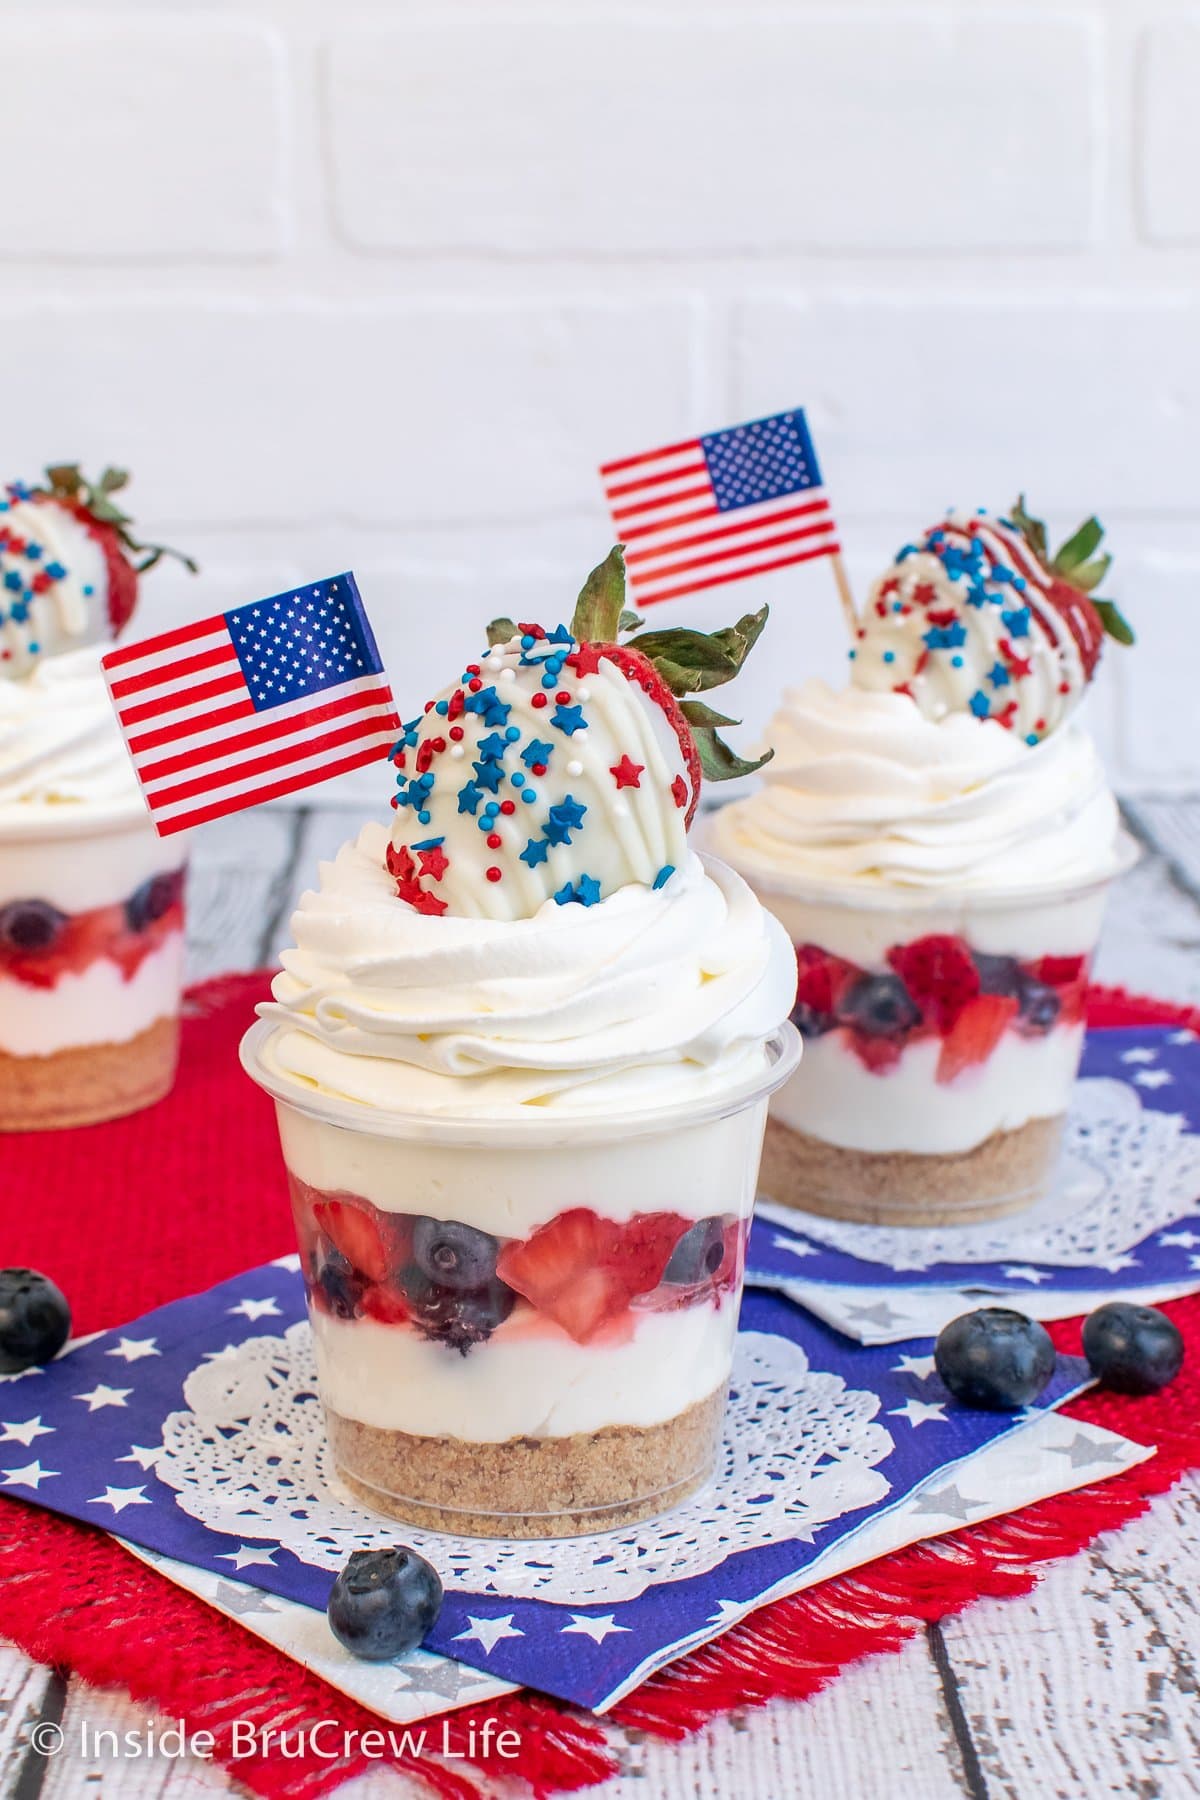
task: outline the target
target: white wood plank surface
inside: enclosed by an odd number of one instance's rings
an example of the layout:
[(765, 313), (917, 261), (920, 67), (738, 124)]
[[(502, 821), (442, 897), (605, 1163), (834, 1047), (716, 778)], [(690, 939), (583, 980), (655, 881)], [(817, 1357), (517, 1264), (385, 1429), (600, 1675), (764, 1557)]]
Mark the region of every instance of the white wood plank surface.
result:
[[(1150, 1800), (1200, 1794), (1200, 1634), (1193, 1597), (1200, 1592), (1200, 1479), (1158, 1500), (1148, 1517), (1102, 1539), (1090, 1552), (1055, 1565), (1029, 1599), (983, 1602), (892, 1656), (866, 1658), (808, 1703), (783, 1703), (721, 1720), (681, 1745), (613, 1732), (622, 1773), (592, 1792), (602, 1800), (923, 1800), (1033, 1800), (1127, 1794)], [(195, 977), (272, 960), (288, 939), (287, 920), (301, 891), (363, 820), (360, 810), (281, 806), (223, 821), (197, 836), (190, 885), (190, 966)], [(124, 1800), (198, 1800), (234, 1787), (218, 1768), (194, 1760), (136, 1763), (80, 1754), (80, 1727), (124, 1731), (145, 1723), (145, 1714), (125, 1696), (62, 1683), (0, 1644), (0, 1793), (8, 1800), (77, 1800), (105, 1791)], [(1146, 849), (1141, 863), (1114, 891), (1096, 977), (1138, 991), (1200, 1002), (1200, 800), (1139, 800), (1127, 813)], [(426, 1789), (384, 1768), (343, 1788), (348, 1800), (409, 1800)], [(37, 1719), (61, 1716), (67, 1746), (58, 1758), (40, 1759), (28, 1746)]]

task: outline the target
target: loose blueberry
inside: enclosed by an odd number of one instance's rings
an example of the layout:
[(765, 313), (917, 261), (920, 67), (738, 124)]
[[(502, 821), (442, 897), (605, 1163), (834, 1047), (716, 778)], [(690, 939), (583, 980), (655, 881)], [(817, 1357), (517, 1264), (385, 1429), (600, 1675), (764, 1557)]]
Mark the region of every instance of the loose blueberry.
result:
[(437, 1619), (443, 1600), (443, 1585), (434, 1567), (412, 1549), (401, 1546), (382, 1550), (353, 1552), (336, 1579), (327, 1602), (327, 1617), (334, 1636), (356, 1658), (376, 1662), (390, 1661), (418, 1647)]
[(1091, 1369), (1104, 1386), (1121, 1393), (1143, 1395), (1157, 1392), (1176, 1378), (1184, 1360), (1184, 1339), (1175, 1324), (1158, 1309), (1124, 1302), (1110, 1302), (1093, 1311), (1085, 1321), (1082, 1333), (1083, 1350)]
[(849, 990), (838, 1009), (838, 1021), (870, 1037), (898, 1037), (920, 1022), (921, 1014), (899, 976), (892, 974), (862, 976)]
[(27, 1268), (0, 1269), (0, 1373), (13, 1374), (49, 1361), (60, 1351), (70, 1335), (71, 1315), (67, 1301), (58, 1287), (43, 1274)]
[(801, 1000), (797, 1002), (790, 1015), (791, 1021), (804, 1038), (816, 1038), (833, 1029), (837, 1021), (832, 1014), (821, 1012)]
[(0, 909), (0, 942), (10, 949), (23, 954), (37, 954), (51, 949), (67, 921), (67, 915), (47, 902), (39, 899), (12, 901)]
[(692, 1286), (710, 1279), (720, 1267), (725, 1256), (724, 1225), (719, 1217), (700, 1221), (687, 1230), (678, 1241), (665, 1267), (662, 1281), (673, 1285)]
[(130, 929), (137, 932), (143, 931), (167, 913), (178, 898), (181, 877), (175, 872), (157, 874), (143, 882), (125, 903), (126, 920)]
[(988, 995), (1015, 996), (1021, 987), (1021, 971), (1017, 959), (1011, 956), (978, 952), (973, 952), (973, 959), (980, 978), (980, 992)]
[(414, 1322), (425, 1336), (465, 1355), (478, 1344), (484, 1342), (511, 1312), (516, 1299), (515, 1291), (497, 1277), (475, 1290), (454, 1289), (432, 1279), (414, 1262), (402, 1270), (399, 1279), (400, 1289), (411, 1310)]
[(967, 1313), (950, 1322), (941, 1332), (935, 1344), (935, 1364), (938, 1374), (953, 1397), (966, 1405), (979, 1409), (1009, 1411), (1029, 1404), (1041, 1394), (1055, 1370), (1056, 1358), (1052, 1342), (1043, 1325), (1014, 1310), (992, 1307)]
[(1053, 987), (1032, 978), (1025, 978), (1021, 983), (1019, 991), (1020, 1000), (1019, 1017), (1029, 1029), (1038, 1033), (1046, 1033), (1052, 1028), (1061, 1009), (1061, 998)]
[(313, 1256), (313, 1283), (320, 1290), (333, 1316), (345, 1319), (354, 1318), (361, 1309), (360, 1304), (366, 1284), (365, 1279), (342, 1253), (325, 1240), (320, 1240)]
[(457, 1290), (478, 1289), (494, 1278), (499, 1250), (498, 1239), (487, 1233), (454, 1220), (437, 1220), (423, 1216), (416, 1218), (413, 1230), (413, 1258), (423, 1273), (440, 1286)]

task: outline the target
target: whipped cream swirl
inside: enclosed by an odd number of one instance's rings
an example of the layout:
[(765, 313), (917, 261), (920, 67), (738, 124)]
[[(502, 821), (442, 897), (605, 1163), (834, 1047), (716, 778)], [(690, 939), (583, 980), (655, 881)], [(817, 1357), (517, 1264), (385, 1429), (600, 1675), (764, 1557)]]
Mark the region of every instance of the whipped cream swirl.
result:
[(851, 688), (838, 693), (815, 680), (787, 693), (767, 735), (776, 750), (759, 791), (715, 815), (712, 846), (756, 882), (786, 886), (789, 881), (943, 889), (1019, 890), (1107, 876), (1118, 868), (1118, 814), (1093, 745), (1079, 726), (1069, 722), (1032, 748), (998, 723), (956, 712), (932, 721), (905, 695)]
[(101, 646), (95, 645), (41, 661), (23, 680), (0, 682), (0, 819), (7, 815), (27, 820), (35, 811), (74, 805), (132, 817), (146, 811), (115, 716), (100, 666)]
[(262, 1050), (266, 1068), (284, 1082), (386, 1111), (517, 1117), (527, 1108), (575, 1113), (620, 1107), (640, 1110), (727, 1091), (731, 1082), (767, 1067), (764, 1041), (786, 1017), (794, 996), (795, 964), (787, 937), (734, 872), (689, 853), (671, 880), (659, 890), (635, 882), (591, 907), (559, 906), (551, 898), (528, 920), (428, 915), (399, 899), (384, 864), (388, 830), (372, 823), (321, 869), (321, 888), (305, 893), (292, 921), (297, 947), (285, 952), (265, 1014), (277, 1024)]

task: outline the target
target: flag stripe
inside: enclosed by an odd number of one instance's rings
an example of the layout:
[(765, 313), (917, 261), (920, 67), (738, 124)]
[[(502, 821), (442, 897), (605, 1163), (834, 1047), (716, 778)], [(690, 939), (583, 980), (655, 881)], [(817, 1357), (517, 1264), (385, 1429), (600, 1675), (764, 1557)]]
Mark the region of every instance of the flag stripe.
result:
[[(236, 765), (239, 779), (268, 774), (291, 763), (311, 759), (315, 740), (309, 736), (256, 757), (243, 757), (241, 740), (237, 741), (238, 760)], [(148, 798), (156, 808), (169, 806), (203, 793), (212, 793), (215, 775), (210, 767), (186, 780), (167, 787), (156, 787), (143, 770), (143, 784)], [(368, 717), (354, 719), (338, 728), (323, 732), (319, 740), (322, 753), (362, 740), (366, 733), (378, 731), (386, 722), (398, 730), (400, 722), (395, 714), (385, 714), (381, 720), (373, 708)], [(203, 759), (211, 763), (214, 758)]]
[(815, 531), (834, 528), (827, 504), (821, 500), (798, 506), (781, 508), (764, 517), (760, 515), (751, 520), (740, 521), (682, 537), (674, 537), (665, 542), (626, 552), (626, 564), (635, 566), (661, 556), (696, 547), (707, 543), (746, 535), (766, 523), (781, 524), (800, 518), (810, 519), (820, 514), (826, 522), (809, 525), (808, 530)]
[[(169, 669), (172, 680), (182, 680), (194, 674), (237, 659), (236, 654), (226, 635), (225, 643), (174, 662)], [(165, 670), (161, 666), (149, 668), (140, 673), (110, 682), (110, 691), (115, 701), (131, 694), (140, 693), (163, 685)]]
[[(209, 805), (176, 815), (156, 818), (156, 827), (160, 836), (168, 836), (243, 809), (247, 804), (256, 804), (302, 790), (314, 783), (312, 770), (305, 770), (267, 785), (254, 785), (248, 800), (246, 792), (239, 791)], [(322, 768), (319, 779), (323, 781), (382, 760), (382, 753), (394, 739), (393, 729), (356, 752)]]
[(167, 631), (148, 641), (141, 641), (106, 652), (103, 659), (105, 667), (111, 670), (141, 659), (151, 650), (158, 654), (224, 629), (224, 618), (220, 615), (213, 617)]
[(810, 539), (815, 536), (828, 537), (835, 533), (831, 522), (827, 525), (810, 526), (787, 532), (755, 538), (753, 542), (728, 545), (723, 548), (646, 571), (646, 575), (652, 580), (663, 579), (764, 550), (778, 548), (790, 543)]
[[(641, 524), (624, 527), (621, 532), (622, 538), (626, 543), (640, 538), (718, 515), (718, 508), (714, 502), (706, 506), (699, 507), (677, 514), (663, 520), (654, 520)], [(615, 523), (618, 516), (614, 513), (613, 518)]]
[[(232, 733), (220, 728), (214, 729), (211, 717), (199, 719), (197, 733), (180, 741), (177, 730), (172, 736), (181, 745), (177, 753), (152, 762), (138, 757), (138, 768), (143, 784), (149, 784), (208, 762), (222, 760), (235, 744), (239, 751), (282, 740), (351, 714), (365, 712), (377, 713), (381, 704), (390, 708), (392, 701), (386, 681), (375, 681), (369, 689), (319, 704), (254, 728)], [(257, 717), (252, 707), (247, 707), (248, 717)]]
[(638, 466), (672, 457), (698, 448), (698, 440), (691, 439), (650, 451), (614, 460), (600, 466), (601, 477), (605, 477)]
[(701, 460), (653, 474), (643, 476), (633, 481), (609, 486), (607, 492), (610, 500), (641, 492), (653, 488), (659, 488), (673, 481), (697, 475), (707, 477), (707, 464)]
[[(127, 747), (136, 762), (145, 753), (168, 743), (178, 741), (182, 723), (177, 720), (146, 732), (127, 737)], [(202, 715), (205, 727), (214, 731), (245, 717), (254, 715), (253, 703), (247, 698), (225, 707), (215, 709), (205, 708)]]
[(749, 568), (727, 571), (717, 575), (691, 580), (661, 592), (644, 592), (635, 585), (634, 598), (638, 605), (649, 605), (741, 579), (745, 577), (816, 559), (840, 551), (840, 545), (836, 542), (756, 564)]
[[(700, 486), (689, 488), (678, 492), (633, 506), (617, 509), (610, 509), (614, 523), (621, 526), (625, 520), (633, 519), (664, 506), (703, 498), (712, 499), (711, 484), (706, 483)], [(714, 512), (718, 510), (714, 499), (711, 507)]]
[[(126, 727), (151, 718), (161, 718), (166, 714), (179, 710), (183, 700), (178, 692), (167, 691), (155, 699), (119, 710), (121, 724)], [(227, 676), (192, 687), (187, 691), (186, 700), (189, 706), (204, 700), (219, 698), (223, 694), (245, 689), (245, 684), (239, 668)]]

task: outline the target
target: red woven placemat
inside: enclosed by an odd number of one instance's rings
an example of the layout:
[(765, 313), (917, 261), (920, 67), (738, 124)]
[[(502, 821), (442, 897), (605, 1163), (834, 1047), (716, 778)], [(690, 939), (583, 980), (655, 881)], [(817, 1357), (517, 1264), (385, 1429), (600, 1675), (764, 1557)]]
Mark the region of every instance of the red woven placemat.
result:
[[(114, 1324), (290, 1249), (291, 1227), (270, 1102), (241, 1074), (234, 1051), (269, 978), (255, 973), (208, 983), (191, 995), (180, 1081), (172, 1097), (133, 1119), (61, 1134), (9, 1135), (2, 1143), (4, 1262), (42, 1267), (69, 1293), (80, 1333)], [(1071, 1405), (1071, 1413), (1158, 1446), (1155, 1458), (1106, 1482), (932, 1543), (913, 1547), (773, 1605), (647, 1682), (611, 1715), (618, 1723), (680, 1737), (719, 1713), (781, 1696), (809, 1696), (862, 1653), (896, 1648), (925, 1622), (959, 1609), (979, 1595), (1028, 1592), (1045, 1560), (1079, 1549), (1100, 1531), (1133, 1516), (1200, 1459), (1200, 1300), (1199, 1296), (1168, 1307), (1189, 1340), (1189, 1360), (1174, 1387), (1146, 1401), (1092, 1393)], [(73, 1670), (97, 1685), (119, 1685), (166, 1716), (215, 1735), (218, 1757), (255, 1793), (287, 1798), (320, 1794), (377, 1763), (353, 1751), (334, 1760), (238, 1753), (234, 1721), (291, 1731), (320, 1719), (336, 1720), (352, 1737), (379, 1724), (375, 1716), (132, 1557), (104, 1535), (7, 1497), (0, 1509), (0, 1630), (38, 1660)], [(601, 1728), (586, 1716), (539, 1696), (520, 1695), (447, 1716), (445, 1741), (457, 1757), (470, 1750), (469, 1732), (487, 1716), (521, 1734), (518, 1772), (537, 1795), (588, 1786), (615, 1771)], [(1089, 1013), (1092, 1024), (1183, 1023), (1200, 1028), (1200, 1011), (1095, 989)], [(469, 1800), (481, 1791), (462, 1765), (401, 1755), (391, 1760), (453, 1800)], [(483, 1776), (514, 1777), (511, 1760), (467, 1757)], [(1060, 1347), (1078, 1350), (1078, 1321), (1052, 1328)], [(439, 1721), (429, 1741), (443, 1743)]]

